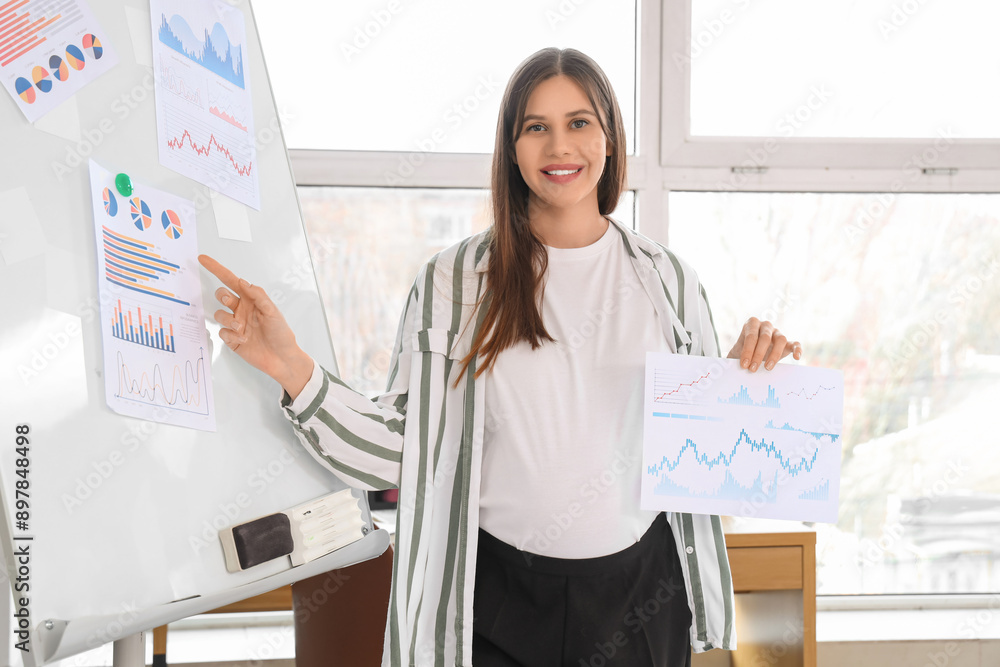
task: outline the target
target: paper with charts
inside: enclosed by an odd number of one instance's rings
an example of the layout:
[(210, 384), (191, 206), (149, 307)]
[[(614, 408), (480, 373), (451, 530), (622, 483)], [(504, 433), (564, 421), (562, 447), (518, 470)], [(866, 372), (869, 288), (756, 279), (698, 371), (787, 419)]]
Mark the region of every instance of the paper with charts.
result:
[(216, 430), (207, 332), (205, 328), (199, 274), (194, 205), (187, 200), (132, 181), (134, 189), (130, 197), (124, 197), (115, 189), (115, 175), (90, 161), (90, 177), (98, 261), (98, 279), (101, 310), (106, 398), (108, 406), (119, 414), (208, 431)]
[(260, 210), (254, 127), (249, 77), (245, 73), (246, 37), (244, 17), (239, 9), (218, 0), (150, 0), (159, 157), (162, 164), (244, 204)]
[(780, 363), (771, 371), (748, 372), (735, 360), (650, 352), (646, 364), (641, 505), (643, 509), (836, 523), (839, 488), (843, 407), (843, 380), (841, 371)]
[(85, 85), (117, 64), (117, 56), (86, 2), (82, 0), (0, 0), (0, 79), (29, 122), (34, 122), (69, 98)]

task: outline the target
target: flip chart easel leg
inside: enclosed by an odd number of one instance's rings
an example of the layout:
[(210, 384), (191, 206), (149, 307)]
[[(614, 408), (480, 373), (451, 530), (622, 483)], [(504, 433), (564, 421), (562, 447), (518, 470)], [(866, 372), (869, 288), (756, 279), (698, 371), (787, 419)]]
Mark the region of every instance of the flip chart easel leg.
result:
[(145, 633), (141, 632), (136, 634), (114, 641), (113, 648), (113, 667), (145, 667)]

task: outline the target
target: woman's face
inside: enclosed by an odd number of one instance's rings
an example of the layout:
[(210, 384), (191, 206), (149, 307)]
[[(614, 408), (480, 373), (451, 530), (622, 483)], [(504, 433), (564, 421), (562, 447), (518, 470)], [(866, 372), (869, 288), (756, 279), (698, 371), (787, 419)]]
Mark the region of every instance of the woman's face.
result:
[(532, 203), (546, 208), (568, 209), (592, 197), (596, 211), (597, 193), (596, 188), (605, 167), (605, 158), (612, 153), (595, 111), (583, 89), (572, 79), (564, 75), (557, 75), (538, 84), (527, 101), (525, 115), (515, 147), (516, 160), (522, 175), (531, 192)]

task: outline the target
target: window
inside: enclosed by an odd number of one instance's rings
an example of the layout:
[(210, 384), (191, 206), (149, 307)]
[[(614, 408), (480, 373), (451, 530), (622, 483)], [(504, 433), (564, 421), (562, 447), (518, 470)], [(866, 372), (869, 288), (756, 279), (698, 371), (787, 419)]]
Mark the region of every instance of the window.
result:
[(671, 193), (672, 247), (698, 269), (709, 296), (717, 328), (733, 337), (750, 313), (769, 319), (803, 343), (804, 363), (842, 369), (846, 381), (839, 519), (836, 525), (817, 524), (817, 592), (822, 594), (925, 593), (967, 593), (1000, 590), (1000, 463), (995, 406), (1000, 397), (1000, 247), (1000, 195), (765, 193)]
[[(977, 22), (996, 9), (990, 2), (971, 0), (935, 7), (923, 2), (815, 3), (694, 0), (663, 4), (661, 171), (671, 246), (702, 272), (721, 336), (733, 338), (746, 317), (759, 313), (804, 342), (808, 362), (843, 369), (846, 385), (840, 518), (836, 525), (817, 524), (817, 591), (824, 594), (963, 593), (1000, 590), (995, 572), (1000, 546), (994, 539), (1000, 480), (993, 471), (989, 411), (976, 404), (1000, 389), (996, 347), (998, 226), (1000, 179), (999, 123), (979, 113), (1000, 104), (997, 86), (963, 84), (998, 66), (1000, 49), (975, 37)], [(790, 522), (741, 521), (743, 530), (795, 528)]]
[(634, 146), (636, 4), (617, 1), (545, 3), (523, 0), (498, 4), (437, 0), (429, 5), (413, 6), (402, 0), (366, 0), (355, 2), (309, 2), (309, 8), (295, 13), (310, 16), (309, 21), (289, 21), (285, 4), (271, 0), (253, 3), (277, 104), (285, 113), (284, 131), (290, 148), (366, 151), (407, 151), (491, 154), (500, 102), (509, 76), (523, 59), (544, 46), (576, 47), (599, 62), (613, 83), (626, 121), (627, 144)]
[(993, 38), (992, 28), (1000, 22), (1000, 5), (980, 0), (954, 0), (949, 3), (884, 1), (845, 3), (807, 3), (785, 0), (758, 3), (747, 0), (693, 0), (691, 28), (691, 134), (709, 136), (900, 137), (936, 137), (939, 127), (948, 126), (957, 138), (1000, 138), (1000, 84), (986, 75), (1000, 68), (1000, 42)]

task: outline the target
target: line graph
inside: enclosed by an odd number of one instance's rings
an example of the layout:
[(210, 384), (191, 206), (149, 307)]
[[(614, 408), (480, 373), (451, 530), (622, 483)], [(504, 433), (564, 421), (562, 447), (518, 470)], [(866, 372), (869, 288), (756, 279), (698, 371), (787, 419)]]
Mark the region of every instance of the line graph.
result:
[(228, 90), (224, 84), (215, 84), (208, 87), (208, 95), (209, 113), (237, 128), (245, 132), (248, 131), (247, 120), (250, 115), (247, 106), (238, 100), (238, 95)]
[(186, 110), (194, 107), (179, 100), (172, 105), (165, 106), (162, 111), (161, 159), (165, 164), (194, 179), (249, 205), (260, 206), (257, 186), (255, 145), (251, 134), (213, 115), (206, 109), (196, 109), (194, 115)]
[(836, 521), (841, 448), (840, 427), (843, 415), (843, 381), (839, 371), (780, 364), (770, 371), (753, 372), (740, 368), (738, 361), (649, 352), (647, 356), (641, 500), (642, 509), (823, 521)]
[(680, 464), (686, 451), (691, 450), (697, 463), (704, 466), (710, 470), (720, 464), (729, 465), (732, 461), (741, 445), (746, 444), (751, 452), (758, 451), (762, 452), (769, 458), (773, 458), (788, 473), (793, 476), (798, 475), (802, 470), (811, 471), (818, 455), (819, 448), (815, 449), (812, 457), (808, 459), (800, 457), (799, 463), (795, 464), (790, 463), (790, 459), (779, 448), (775, 446), (774, 441), (767, 442), (762, 438), (758, 440), (753, 440), (745, 430), (741, 430), (739, 437), (728, 455), (721, 453), (711, 458), (698, 450), (698, 445), (689, 438), (673, 460), (664, 457), (659, 464), (648, 466), (647, 472), (652, 475), (660, 475), (664, 469), (668, 471), (675, 471)]
[(668, 403), (673, 402), (671, 399), (676, 397), (687, 389), (689, 390), (710, 377), (712, 373), (708, 372), (703, 374), (688, 382), (679, 382), (672, 380), (669, 374), (661, 373), (656, 374), (654, 380), (654, 402)]
[(117, 386), (116, 397), (137, 402), (208, 416), (209, 407), (204, 348), (200, 348), (198, 357), (175, 363), (167, 363), (163, 365), (156, 363), (141, 369), (132, 368), (121, 351), (117, 352)]
[(202, 105), (202, 100), (201, 87), (188, 84), (188, 79), (190, 75), (184, 76), (173, 67), (160, 62), (160, 81), (164, 88), (186, 102), (190, 102), (200, 108)]
[(185, 129), (180, 137), (167, 140), (167, 144), (170, 148), (179, 149), (183, 147), (186, 141), (187, 145), (199, 155), (205, 156), (209, 155), (213, 147), (219, 152), (227, 157), (234, 170), (240, 175), (245, 176), (250, 174), (252, 167), (252, 162), (245, 165), (239, 163), (231, 151), (217, 140), (214, 134), (210, 134), (209, 139), (205, 144), (198, 144), (191, 136), (189, 131)]
[(818, 396), (821, 391), (833, 391), (834, 387), (828, 387), (820, 385), (816, 390), (810, 393), (804, 387), (800, 390), (788, 392), (786, 396), (794, 396), (808, 400), (812, 400)]

